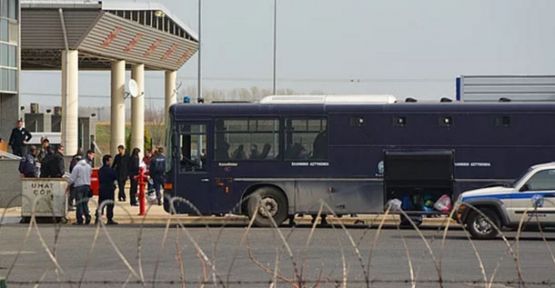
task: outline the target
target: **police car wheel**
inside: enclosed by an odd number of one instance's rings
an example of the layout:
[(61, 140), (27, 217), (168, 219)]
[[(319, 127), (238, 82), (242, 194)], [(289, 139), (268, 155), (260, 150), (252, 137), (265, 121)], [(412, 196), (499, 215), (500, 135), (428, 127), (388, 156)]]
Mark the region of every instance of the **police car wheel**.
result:
[(499, 218), (495, 212), (489, 209), (483, 209), (481, 214), (477, 211), (472, 211), (468, 217), (466, 223), (466, 227), (474, 239), (490, 239), (495, 238), (498, 234), (497, 228), (500, 228), (500, 223)]
[(282, 192), (272, 187), (263, 187), (256, 190), (250, 197), (248, 201), (247, 207), (249, 219), (255, 218), (253, 224), (260, 227), (274, 227), (273, 221), (278, 226), (286, 220), (288, 216), (288, 208), (286, 199)]

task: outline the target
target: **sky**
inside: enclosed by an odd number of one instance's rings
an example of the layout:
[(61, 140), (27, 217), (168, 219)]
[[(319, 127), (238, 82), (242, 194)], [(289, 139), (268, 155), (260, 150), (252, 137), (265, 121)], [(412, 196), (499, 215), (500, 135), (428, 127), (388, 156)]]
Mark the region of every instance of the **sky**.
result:
[[(319, 91), (330, 94), (390, 94), (402, 99), (406, 97), (429, 100), (445, 97), (455, 98), (455, 78), (461, 75), (555, 75), (555, 1), (549, 0), (344, 0), (277, 0), (277, 89), (293, 89), (298, 94)], [(202, 89), (224, 89), (257, 87), (271, 90), (273, 70), (273, 0), (202, 0)], [(21, 75), (21, 105), (31, 102), (50, 104), (60, 101), (61, 72), (31, 72), (23, 71)], [(80, 106), (109, 106), (110, 83), (109, 72), (79, 72)], [(160, 0), (175, 15), (197, 32), (198, 0)], [(147, 106), (163, 106), (163, 72), (146, 72), (145, 94)], [(178, 71), (178, 81), (183, 88), (196, 86), (197, 60), (195, 56)]]

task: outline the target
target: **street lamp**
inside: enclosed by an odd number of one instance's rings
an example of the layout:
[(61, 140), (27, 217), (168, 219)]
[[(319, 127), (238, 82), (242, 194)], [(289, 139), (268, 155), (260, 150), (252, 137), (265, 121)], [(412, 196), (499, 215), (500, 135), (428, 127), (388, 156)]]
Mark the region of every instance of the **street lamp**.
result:
[(202, 52), (201, 45), (201, 35), (202, 13), (202, 9), (201, 0), (198, 0), (198, 69), (197, 82), (198, 80), (197, 87), (197, 102), (199, 103), (203, 103), (201, 81), (201, 50)]
[(274, 0), (274, 19), (273, 29), (274, 27), (273, 36), (273, 95), (276, 95), (276, 63), (277, 57), (276, 59), (277, 49), (277, 0)]

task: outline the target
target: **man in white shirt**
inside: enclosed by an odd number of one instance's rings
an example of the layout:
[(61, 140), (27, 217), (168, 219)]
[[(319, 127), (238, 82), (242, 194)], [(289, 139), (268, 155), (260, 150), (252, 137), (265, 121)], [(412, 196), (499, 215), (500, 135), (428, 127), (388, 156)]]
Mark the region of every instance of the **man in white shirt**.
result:
[(88, 150), (86, 156), (86, 157), (78, 162), (73, 169), (68, 181), (69, 183), (66, 193), (69, 191), (69, 186), (73, 185), (75, 193), (76, 211), (76, 225), (82, 225), (83, 223), (87, 225), (91, 223), (91, 217), (88, 205), (89, 198), (92, 197), (92, 192), (90, 186), (91, 181), (92, 161), (95, 156), (94, 150)]

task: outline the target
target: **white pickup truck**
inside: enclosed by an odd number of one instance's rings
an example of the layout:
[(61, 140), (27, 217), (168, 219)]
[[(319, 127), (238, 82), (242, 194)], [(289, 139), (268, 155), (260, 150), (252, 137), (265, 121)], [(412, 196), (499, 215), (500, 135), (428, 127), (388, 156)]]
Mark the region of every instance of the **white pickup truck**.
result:
[(555, 162), (534, 165), (511, 185), (491, 187), (468, 191), (461, 194), (458, 199), (454, 216), (457, 222), (465, 226), (474, 238), (481, 239), (488, 239), (496, 237), (499, 233), (495, 226), (500, 229), (504, 227), (512, 228), (517, 227), (524, 216), (524, 223), (529, 224), (547, 226), (555, 226)]

